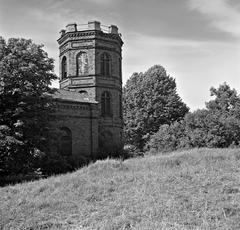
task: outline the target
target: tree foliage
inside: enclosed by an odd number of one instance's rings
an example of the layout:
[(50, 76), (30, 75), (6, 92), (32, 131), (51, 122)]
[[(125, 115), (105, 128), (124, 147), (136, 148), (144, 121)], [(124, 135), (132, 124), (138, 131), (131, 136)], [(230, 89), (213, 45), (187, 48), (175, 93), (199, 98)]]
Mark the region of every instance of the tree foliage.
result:
[(178, 148), (185, 147), (187, 142), (185, 132), (185, 127), (182, 121), (177, 122), (177, 121), (170, 125), (166, 124), (160, 126), (158, 132), (157, 132), (152, 135), (151, 135), (150, 139), (146, 145), (145, 148), (149, 150), (150, 150), (151, 153), (166, 152), (178, 149)]
[(206, 108), (189, 113), (184, 118), (184, 120), (179, 123), (168, 126), (161, 126), (158, 132), (152, 135), (148, 144), (148, 148), (157, 151), (171, 151), (179, 148), (200, 147), (215, 147), (222, 148), (232, 146), (239, 146), (240, 142), (240, 98), (236, 91), (236, 90), (230, 88), (230, 86), (225, 83), (216, 88), (211, 87), (210, 92), (214, 99), (206, 103)]
[(56, 75), (53, 73), (54, 65), (53, 59), (49, 58), (46, 52), (42, 49), (43, 45), (36, 45), (31, 40), (11, 38), (7, 43), (0, 37), (0, 81), (1, 85), (0, 92), (0, 173), (5, 174), (16, 173), (31, 170), (33, 164), (34, 158), (42, 152), (46, 151), (48, 136), (50, 114), (52, 110), (51, 99), (47, 95), (51, 94), (53, 90), (49, 87), (52, 80), (56, 79)]
[(176, 85), (175, 81), (172, 77), (168, 76), (165, 70), (162, 66), (156, 65), (149, 69), (144, 73), (134, 73), (127, 82), (123, 90), (123, 105), (124, 111), (125, 131), (125, 135), (127, 142), (134, 145), (142, 150), (146, 141), (147, 137), (157, 131), (158, 131), (160, 125), (173, 123), (175, 121), (181, 120), (188, 111), (188, 107), (183, 103), (176, 91)]

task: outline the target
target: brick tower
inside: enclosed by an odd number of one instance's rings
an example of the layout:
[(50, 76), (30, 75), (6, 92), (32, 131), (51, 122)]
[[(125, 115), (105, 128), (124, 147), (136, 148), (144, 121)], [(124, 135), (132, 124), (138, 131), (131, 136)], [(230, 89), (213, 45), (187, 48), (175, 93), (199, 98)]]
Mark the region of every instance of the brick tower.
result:
[(113, 151), (117, 148), (121, 148), (122, 144), (122, 131), (123, 127), (122, 114), (122, 47), (123, 43), (117, 27), (113, 25), (109, 26), (101, 26), (100, 22), (92, 21), (85, 25), (77, 25), (76, 23), (68, 24), (65, 30), (61, 30), (61, 34), (58, 40), (60, 54), (59, 59), (60, 65), (60, 89), (77, 92), (87, 98), (96, 100), (98, 103), (99, 128), (98, 141), (100, 150), (109, 151)]

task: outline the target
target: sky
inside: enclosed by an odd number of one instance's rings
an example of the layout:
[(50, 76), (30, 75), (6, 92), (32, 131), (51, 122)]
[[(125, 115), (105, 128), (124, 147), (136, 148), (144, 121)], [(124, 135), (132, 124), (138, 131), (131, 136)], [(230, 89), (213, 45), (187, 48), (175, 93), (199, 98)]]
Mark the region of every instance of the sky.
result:
[[(0, 35), (7, 39), (13, 37), (31, 38), (36, 44), (43, 44), (49, 56), (55, 59), (55, 71), (58, 75), (58, 45), (56, 41), (59, 37), (59, 31), (69, 23), (85, 24), (89, 21), (95, 20), (99, 21), (104, 25), (117, 25), (124, 41), (123, 50), (123, 84), (135, 72), (144, 72), (153, 65), (158, 64), (163, 66), (169, 75), (176, 79), (178, 93), (183, 101), (193, 110), (204, 108), (205, 102), (211, 99), (209, 91), (212, 86), (216, 88), (221, 84), (226, 82), (240, 93), (240, 0), (234, 0), (0, 0)], [(59, 86), (56, 81), (53, 86)]]

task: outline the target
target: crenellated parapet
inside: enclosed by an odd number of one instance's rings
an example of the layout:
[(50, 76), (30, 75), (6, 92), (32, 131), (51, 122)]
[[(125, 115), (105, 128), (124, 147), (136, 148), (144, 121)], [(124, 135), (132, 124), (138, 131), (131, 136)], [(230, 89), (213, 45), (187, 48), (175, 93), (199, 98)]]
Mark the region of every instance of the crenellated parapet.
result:
[[(60, 46), (60, 52), (63, 52), (67, 49), (72, 49), (77, 48), (84, 44), (85, 45), (81, 47), (90, 49), (92, 48), (96, 48), (94, 41), (95, 40), (103, 40), (104, 42), (115, 43), (119, 46), (119, 48), (118, 52), (121, 52), (121, 47), (123, 44), (120, 33), (118, 33), (118, 27), (114, 25), (106, 26), (101, 26), (100, 22), (94, 21), (92, 21), (87, 24), (81, 24), (77, 25), (76, 23), (71, 23), (66, 26), (66, 29), (61, 30), (60, 33), (60, 38), (57, 40)], [(67, 44), (70, 43), (72, 44)]]

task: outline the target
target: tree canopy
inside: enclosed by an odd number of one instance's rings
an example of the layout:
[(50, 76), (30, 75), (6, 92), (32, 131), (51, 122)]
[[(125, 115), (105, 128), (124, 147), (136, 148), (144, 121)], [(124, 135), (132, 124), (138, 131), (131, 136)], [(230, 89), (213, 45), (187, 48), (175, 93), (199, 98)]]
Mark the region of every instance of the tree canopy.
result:
[(51, 100), (48, 95), (53, 91), (50, 87), (51, 81), (57, 78), (53, 71), (54, 67), (54, 63), (53, 59), (48, 57), (47, 53), (42, 49), (43, 45), (34, 44), (32, 40), (11, 38), (6, 42), (1, 36), (0, 41), (0, 81), (1, 85), (0, 92), (0, 174), (6, 174), (28, 170), (31, 166), (33, 157), (46, 149), (48, 122), (50, 118), (51, 104)]
[(212, 87), (210, 90), (211, 95), (213, 99), (206, 103), (206, 108), (202, 109), (186, 114), (183, 120), (172, 125), (164, 126), (160, 126), (159, 131), (151, 136), (148, 147), (157, 151), (171, 151), (180, 148), (207, 147), (212, 147), (223, 148), (231, 146), (239, 146), (240, 142), (240, 98), (235, 89), (231, 89), (229, 85), (223, 83), (217, 88)]
[(146, 141), (147, 137), (157, 131), (158, 131), (160, 125), (173, 123), (175, 121), (181, 120), (189, 110), (185, 103), (183, 103), (176, 90), (176, 83), (174, 79), (167, 74), (165, 69), (162, 66), (156, 65), (149, 69), (144, 73), (134, 73), (127, 82), (123, 90), (123, 103), (125, 127), (125, 135), (127, 142), (134, 145), (142, 150)]

